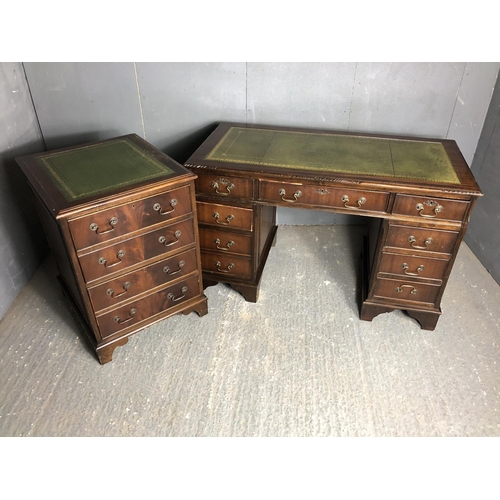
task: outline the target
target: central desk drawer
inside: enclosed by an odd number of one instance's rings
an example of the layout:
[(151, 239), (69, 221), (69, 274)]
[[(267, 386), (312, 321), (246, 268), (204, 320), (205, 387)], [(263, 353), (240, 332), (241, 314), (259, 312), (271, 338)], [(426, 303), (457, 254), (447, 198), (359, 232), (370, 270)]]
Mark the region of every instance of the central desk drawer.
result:
[(228, 253), (245, 255), (250, 256), (252, 251), (252, 236), (225, 231), (217, 230), (213, 230), (203, 227), (199, 227), (199, 233), (200, 247), (203, 249), (226, 252)]
[(253, 230), (253, 210), (229, 205), (216, 204), (198, 201), (197, 204), (198, 222), (200, 223), (227, 227), (232, 229)]
[(264, 201), (276, 202), (280, 204), (286, 203), (291, 204), (295, 203), (302, 206), (309, 206), (313, 208), (325, 207), (328, 208), (341, 208), (358, 211), (367, 212), (386, 212), (389, 198), (389, 193), (383, 192), (349, 189), (345, 188), (314, 186), (273, 181), (261, 180), (260, 185), (259, 198)]

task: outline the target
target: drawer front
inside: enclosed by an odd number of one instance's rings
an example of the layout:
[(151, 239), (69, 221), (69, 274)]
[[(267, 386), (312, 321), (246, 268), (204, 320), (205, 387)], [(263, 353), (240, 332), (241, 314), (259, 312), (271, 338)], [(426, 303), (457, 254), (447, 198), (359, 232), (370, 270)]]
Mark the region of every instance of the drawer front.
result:
[(160, 291), (114, 310), (105, 314), (96, 317), (102, 338), (108, 337), (124, 329), (165, 311), (194, 297), (199, 296), (199, 276), (195, 275), (185, 280), (170, 286)]
[(204, 202), (197, 202), (198, 223), (202, 223), (217, 226), (223, 226), (233, 229), (252, 230), (253, 226), (253, 210), (229, 205), (215, 204)]
[(260, 199), (265, 201), (276, 202), (280, 204), (292, 204), (309, 205), (314, 207), (339, 208), (343, 208), (363, 212), (369, 211), (386, 212), (388, 203), (389, 193), (373, 191), (356, 190), (352, 189), (336, 188), (295, 184), (264, 180), (260, 182)]
[(195, 181), (196, 193), (200, 193), (212, 195), (223, 198), (252, 199), (253, 195), (252, 184), (252, 180), (233, 176), (230, 177), (217, 175), (210, 175), (197, 173), (198, 177)]
[(393, 209), (393, 214), (408, 215), (426, 219), (432, 219), (458, 221), (462, 221), (469, 204), (469, 202), (465, 201), (453, 200), (437, 198), (431, 198), (398, 194), (396, 197)]
[(179, 250), (194, 242), (194, 231), (192, 218), (187, 220), (169, 225), (142, 235), (90, 253), (82, 256), (79, 259), (83, 274), (87, 283), (116, 272), (121, 272), (128, 267), (158, 256)]
[(75, 247), (79, 250), (98, 244), (143, 228), (152, 225), (164, 222), (171, 219), (191, 213), (192, 209), (189, 188), (187, 185), (181, 188), (106, 210), (70, 221), (69, 226)]
[(248, 235), (216, 230), (205, 228), (200, 228), (199, 233), (200, 245), (201, 249), (205, 249), (217, 251), (222, 251), (226, 253), (245, 255), (250, 256), (252, 249), (252, 236)]
[(399, 275), (403, 277), (408, 276), (439, 280), (443, 280), (443, 275), (449, 261), (441, 259), (435, 259), (388, 253), (383, 253), (379, 269), (379, 272)]
[(453, 250), (456, 240), (458, 236), (458, 232), (421, 228), (406, 226), (390, 225), (386, 242), (386, 246), (426, 252), (435, 252), (449, 255)]
[(206, 272), (210, 272), (221, 276), (245, 278), (250, 278), (252, 273), (251, 264), (251, 260), (236, 256), (219, 253), (214, 253), (202, 252), (201, 255), (202, 269)]
[(395, 280), (382, 278), (378, 278), (375, 283), (373, 295), (376, 297), (387, 298), (397, 301), (411, 302), (427, 304), (434, 304), (438, 293), (440, 289), (439, 285), (424, 284), (419, 282), (409, 282), (402, 280)]
[(93, 307), (96, 312), (106, 308), (115, 306), (121, 302), (153, 288), (160, 286), (173, 280), (189, 274), (197, 270), (196, 250), (192, 249), (136, 271), (121, 276), (113, 280), (92, 288), (88, 290)]

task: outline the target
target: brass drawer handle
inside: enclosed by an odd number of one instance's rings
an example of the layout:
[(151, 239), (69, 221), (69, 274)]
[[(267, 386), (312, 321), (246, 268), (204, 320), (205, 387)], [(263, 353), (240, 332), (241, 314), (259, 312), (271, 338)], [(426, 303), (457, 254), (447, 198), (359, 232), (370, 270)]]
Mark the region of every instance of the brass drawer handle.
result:
[(228, 265), (226, 270), (222, 269), (221, 268), (221, 262), (217, 260), (216, 265), (218, 272), (226, 273), (230, 273), (233, 268), (234, 268), (234, 264), (232, 263), (231, 263)]
[(108, 290), (107, 288), (106, 294), (114, 298), (117, 298), (127, 293), (128, 290), (131, 285), (131, 283), (127, 281), (127, 282), (124, 283), (122, 288), (123, 288), (124, 291), (116, 295), (115, 294), (114, 290), (110, 288)]
[(226, 250), (224, 251), (230, 250), (231, 247), (235, 245), (234, 241), (230, 240), (226, 245), (226, 247), (224, 247), (218, 246), (222, 243), (221, 242), (219, 238), (216, 238), (214, 241), (215, 245), (216, 243), (216, 248), (220, 250)]
[(421, 271), (422, 272), (425, 268), (424, 265), (420, 265), (416, 268), (416, 272), (410, 272), (408, 271), (409, 267), (407, 263), (403, 263), (401, 267), (402, 267), (405, 274), (411, 276), (419, 276)]
[(172, 208), (171, 210), (167, 211), (163, 211), (160, 203), (155, 203), (153, 206), (153, 210), (157, 211), (161, 216), (166, 215), (171, 213), (174, 212), (175, 208), (177, 204), (177, 198), (176, 200), (175, 198), (171, 200), (169, 204)]
[(219, 219), (220, 215), (216, 212), (215, 213), (214, 211), (213, 216), (215, 219), (217, 224), (224, 225), (229, 225), (232, 220), (234, 220), (234, 215), (231, 214), (226, 217), (226, 221), (228, 222), (220, 222)]
[(411, 285), (400, 285), (400, 286), (395, 288), (396, 292), (400, 293), (403, 292), (403, 288), (409, 288), (413, 289), (409, 292), (413, 295), (416, 295), (418, 292), (416, 288)]
[(178, 262), (177, 267), (178, 265), (178, 270), (172, 272), (169, 267), (170, 266), (166, 266), (163, 268), (163, 272), (171, 276), (172, 275), (174, 275), (182, 271), (183, 266), (184, 268), (185, 263), (186, 262), (182, 260)]
[(187, 293), (188, 288), (187, 286), (183, 286), (181, 290), (182, 295), (181, 295), (177, 297), (172, 293), (170, 292), (167, 296), (168, 299), (173, 301), (174, 302), (178, 301), (184, 298), (185, 296), (186, 291)]
[(357, 209), (361, 208), (361, 205), (365, 203), (366, 203), (366, 198), (364, 197), (359, 198), (357, 201), (357, 207), (353, 206), (348, 206), (347, 204), (350, 200), (348, 195), (343, 195), (341, 199), (343, 203), (345, 208), (352, 208)]
[(114, 231), (115, 227), (114, 226), (118, 223), (118, 219), (116, 217), (112, 217), (109, 221), (108, 223), (111, 228), (107, 230), (99, 232), (99, 228), (98, 224), (94, 223), (91, 223), (89, 227), (91, 231), (95, 232), (96, 234), (101, 235)]
[(136, 307), (129, 310), (129, 317), (123, 320), (121, 320), (119, 316), (115, 316), (113, 319), (116, 323), (123, 324), (128, 322), (132, 320), (137, 311)]
[(122, 261), (123, 256), (125, 255), (125, 251), (121, 250), (117, 252), (117, 261), (113, 263), (108, 265), (107, 263), (107, 259), (103, 258), (105, 257), (100, 257), (98, 261), (100, 265), (104, 265), (104, 267), (109, 268), (113, 267), (121, 263)]
[[(212, 184), (212, 188), (214, 188), (215, 193), (219, 194), (220, 195), (227, 196), (229, 195), (231, 190), (235, 187), (233, 183), (226, 179), (220, 179), (217, 181), (213, 181)], [(219, 185), (220, 182), (225, 188), (227, 192), (222, 192), (218, 191)]]
[(293, 195), (294, 200), (284, 198), (284, 197), (286, 194), (286, 193), (285, 189), (281, 188), (282, 189), (279, 189), (278, 193), (283, 201), (291, 203), (295, 203), (296, 202), (298, 198), (302, 196), (302, 192), (299, 190), (296, 191)]
[(166, 247), (168, 247), (178, 243), (181, 235), (182, 234), (180, 230), (176, 230), (174, 234), (175, 240), (171, 242), (167, 243), (166, 237), (164, 236), (159, 237), (158, 241)]
[[(424, 204), (422, 203), (418, 203), (415, 207), (421, 217), (430, 218), (434, 218), (438, 216), (436, 215), (444, 210), (443, 206), (438, 204), (438, 202), (431, 200), (427, 200)], [(424, 214), (422, 213), (424, 209), (424, 205), (431, 207), (434, 207), (434, 215), (430, 215)]]
[(412, 235), (411, 234), (408, 238), (408, 240), (413, 248), (422, 250), (426, 250), (429, 245), (433, 243), (433, 239), (430, 237), (426, 238), (424, 242), (425, 246), (426, 247), (413, 244), (416, 242), (416, 237)]

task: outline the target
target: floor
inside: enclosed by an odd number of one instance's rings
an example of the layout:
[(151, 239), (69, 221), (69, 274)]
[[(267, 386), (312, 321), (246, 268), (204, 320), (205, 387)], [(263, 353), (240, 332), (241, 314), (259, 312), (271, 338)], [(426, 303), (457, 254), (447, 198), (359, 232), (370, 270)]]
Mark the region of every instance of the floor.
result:
[(463, 242), (442, 301), (443, 314), (434, 332), (421, 330), (417, 322), (400, 311), (380, 315), (371, 322), (358, 320), (358, 259), (364, 228), (360, 226), (280, 226), (276, 246), (272, 248), (262, 279), (259, 302), (246, 303), (240, 294), (223, 284), (206, 289), (210, 313), (201, 318), (195, 314), (174, 316), (133, 336), (126, 345), (115, 350), (113, 362), (101, 366), (89, 348), (57, 282), (55, 262), (49, 255), (0, 323), (0, 436), (323, 436), (500, 436), (500, 288)]

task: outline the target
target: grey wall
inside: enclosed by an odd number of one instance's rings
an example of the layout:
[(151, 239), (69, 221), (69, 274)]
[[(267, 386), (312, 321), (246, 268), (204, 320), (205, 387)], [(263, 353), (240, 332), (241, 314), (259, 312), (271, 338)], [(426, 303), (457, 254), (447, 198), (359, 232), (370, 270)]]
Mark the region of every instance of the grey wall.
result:
[(500, 285), (500, 79), (497, 83), (472, 165), (472, 170), (485, 196), (478, 201), (472, 214), (468, 231), (465, 238), (467, 244)]
[[(13, 133), (21, 151), (24, 144), (38, 150), (43, 149), (42, 137), (48, 150), (134, 132), (182, 163), (221, 121), (315, 127), (364, 132), (392, 133), (456, 139), (469, 165), (473, 158), (500, 67), (500, 63), (23, 63), (28, 83), (23, 82), (17, 94), (17, 112), (4, 117), (4, 109), (10, 109), (12, 78), (3, 77), (8, 88), (2, 90), (0, 106), (4, 128), (15, 122), (20, 124)], [(337, 214), (279, 208), (278, 219), (279, 224), (314, 224), (355, 223), (358, 219)], [(19, 233), (26, 234), (40, 243), (39, 231), (31, 230), (32, 219), (1, 233), (12, 256), (1, 260), (14, 268), (25, 268), (24, 259), (19, 256), (15, 240)], [(17, 185), (5, 190), (22, 205), (23, 198)], [(40, 126), (39, 131), (30, 102), (30, 93)], [(10, 72), (11, 65), (3, 63), (3, 71)], [(2, 207), (3, 217), (9, 211)]]
[(0, 319), (34, 271), (47, 251), (47, 245), (41, 229), (31, 196), (23, 175), (14, 160), (18, 155), (33, 153), (44, 149), (44, 145), (27, 86), (22, 65), (18, 63), (0, 63), (0, 236)]

